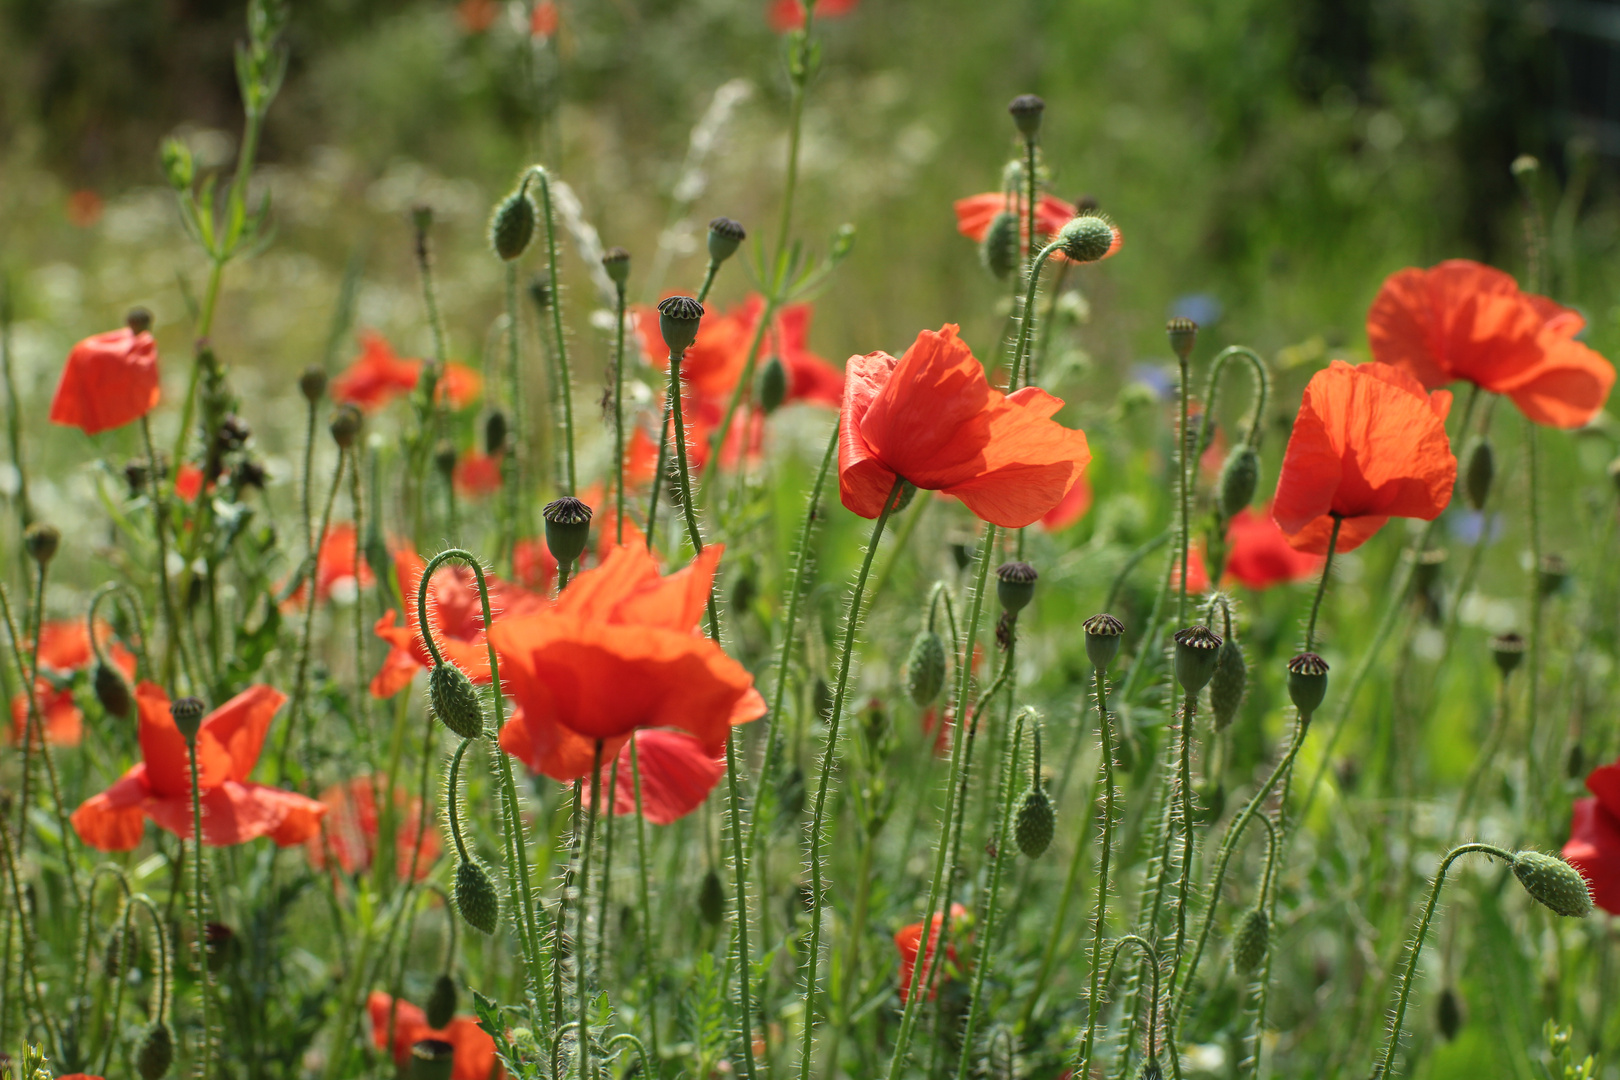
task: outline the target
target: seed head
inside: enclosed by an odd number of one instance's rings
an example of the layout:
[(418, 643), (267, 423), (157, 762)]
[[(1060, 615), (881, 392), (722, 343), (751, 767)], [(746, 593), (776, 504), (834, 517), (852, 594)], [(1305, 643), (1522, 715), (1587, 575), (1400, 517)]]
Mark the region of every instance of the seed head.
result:
[(445, 1029), (453, 1019), (457, 1001), (457, 992), (455, 982), (448, 973), (441, 973), (436, 979), (428, 997), (425, 1008), (426, 1018), (429, 1027), (435, 1029)]
[(1020, 259), (1021, 232), (1018, 215), (1005, 209), (994, 217), (980, 245), (980, 257), (983, 264), (997, 279), (1005, 280), (1018, 266)]
[(1230, 634), (1222, 642), (1218, 650), (1216, 669), (1210, 683), (1210, 700), (1216, 730), (1224, 730), (1233, 722), (1241, 705), (1246, 688), (1247, 670), (1243, 650)]
[(660, 316), (660, 328), (662, 336), (671, 355), (680, 356), (695, 340), (704, 311), (703, 305), (692, 297), (674, 296), (662, 300), (657, 306)]
[(925, 629), (917, 634), (910, 648), (904, 667), (904, 676), (908, 695), (914, 704), (920, 707), (928, 705), (936, 699), (943, 688), (946, 674), (946, 652), (942, 637), (936, 632)]
[(1543, 598), (1548, 597), (1561, 590), (1569, 577), (1570, 568), (1566, 560), (1557, 554), (1546, 554), (1541, 557), (1537, 570), (1537, 584)]
[(1198, 327), (1192, 319), (1180, 316), (1169, 319), (1166, 325), (1166, 331), (1172, 351), (1182, 362), (1186, 361), (1195, 345)]
[(464, 738), (478, 738), (483, 735), (485, 725), (483, 711), (476, 690), (468, 676), (449, 660), (434, 665), (429, 675), (429, 698), (434, 712), (447, 729)]
[(1033, 94), (1024, 94), (1016, 97), (1009, 103), (1008, 110), (1021, 134), (1028, 140), (1034, 139), (1039, 133), (1045, 104), (1043, 99)]
[(362, 427), (363, 417), (358, 407), (351, 403), (344, 403), (335, 411), (330, 422), (330, 433), (340, 449), (349, 449), (354, 445)]
[(1010, 615), (1016, 615), (1033, 599), (1038, 572), (1026, 562), (1012, 561), (1000, 565), (996, 570), (998, 599), (1003, 610)]
[(588, 542), (592, 510), (586, 503), (572, 496), (564, 496), (547, 504), (542, 510), (547, 546), (560, 566), (570, 565), (580, 557)]
[(1303, 652), (1288, 660), (1288, 689), (1291, 700), (1302, 715), (1308, 716), (1314, 713), (1324, 699), (1327, 687), (1329, 666), (1318, 654)]
[(48, 565), (59, 549), (61, 538), (60, 531), (53, 525), (37, 522), (28, 526), (24, 533), (24, 546), (28, 555), (42, 567)]
[(495, 209), (490, 224), (490, 240), (492, 248), (502, 260), (510, 262), (520, 257), (529, 245), (535, 229), (536, 209), (525, 185), (502, 200)]
[(708, 249), (711, 263), (718, 265), (724, 262), (735, 253), (746, 236), (746, 231), (740, 223), (732, 219), (721, 216), (710, 220), (708, 235)]
[(126, 324), (132, 333), (139, 334), (150, 332), (153, 321), (153, 315), (149, 310), (143, 307), (136, 307), (129, 310), (126, 314)]
[(1577, 869), (1561, 858), (1533, 850), (1519, 851), (1514, 857), (1513, 870), (1526, 891), (1536, 900), (1561, 916), (1583, 918), (1593, 910), (1593, 902), (1587, 881)]
[(328, 374), (321, 365), (311, 364), (301, 373), (298, 384), (302, 395), (312, 405), (320, 401), (324, 395), (328, 384)]
[(1523, 659), (1527, 646), (1525, 639), (1517, 633), (1510, 632), (1492, 637), (1489, 642), (1492, 657), (1500, 673), (1505, 676), (1515, 670)]
[(1119, 651), (1124, 631), (1123, 623), (1110, 614), (1101, 613), (1086, 620), (1083, 625), (1088, 658), (1097, 670), (1106, 670)]
[(452, 1077), (455, 1058), (455, 1046), (450, 1041), (434, 1038), (425, 1038), (412, 1043), (409, 1052), (410, 1059), (409, 1068), (401, 1074), (409, 1080), (448, 1080)]
[(1077, 216), (1072, 219), (1061, 230), (1058, 237), (1063, 254), (1072, 261), (1082, 263), (1095, 262), (1106, 256), (1112, 247), (1115, 239), (1114, 226), (1107, 218), (1099, 214)]
[(1204, 625), (1196, 625), (1177, 632), (1174, 636), (1175, 646), (1175, 669), (1178, 682), (1186, 694), (1195, 694), (1210, 682), (1219, 660), (1222, 638)]
[(204, 702), (197, 697), (189, 696), (175, 700), (170, 706), (170, 712), (176, 726), (188, 742), (195, 740), (206, 709)]
[(611, 280), (618, 286), (622, 288), (629, 278), (631, 257), (630, 253), (624, 248), (615, 246), (605, 251), (602, 257), (602, 265)]
[(486, 870), (474, 859), (458, 863), (453, 889), (453, 899), (463, 919), (474, 929), (486, 935), (494, 934), (499, 918), (499, 896)]

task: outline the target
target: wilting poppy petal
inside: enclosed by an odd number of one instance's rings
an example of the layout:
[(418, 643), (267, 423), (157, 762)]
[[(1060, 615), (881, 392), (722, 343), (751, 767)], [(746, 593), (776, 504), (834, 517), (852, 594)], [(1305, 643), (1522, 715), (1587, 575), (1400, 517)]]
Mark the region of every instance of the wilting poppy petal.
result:
[(1048, 532), (1056, 532), (1064, 530), (1081, 520), (1090, 509), (1093, 499), (1093, 490), (1083, 473), (1059, 503), (1041, 519), (1041, 526)]
[(51, 405), (49, 419), (56, 424), (76, 427), (91, 435), (125, 425), (146, 415), (161, 399), (155, 341), (149, 332), (135, 333), (127, 328), (88, 337), (76, 344), (70, 352)]
[[(43, 722), (45, 740), (53, 745), (77, 746), (82, 738), (83, 716), (69, 689), (55, 687), (43, 678), (36, 682), (36, 698)], [(17, 693), (11, 700), (11, 739), (13, 743), (21, 743), (26, 735), (29, 717), (29, 702), (26, 693)]]

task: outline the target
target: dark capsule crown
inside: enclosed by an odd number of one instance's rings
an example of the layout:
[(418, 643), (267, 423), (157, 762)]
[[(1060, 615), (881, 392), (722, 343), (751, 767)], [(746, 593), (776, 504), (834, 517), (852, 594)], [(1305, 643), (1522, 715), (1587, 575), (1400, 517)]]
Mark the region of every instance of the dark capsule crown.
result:
[(692, 297), (674, 296), (663, 300), (656, 306), (660, 316), (660, 328), (662, 337), (672, 356), (680, 356), (691, 346), (696, 337), (699, 325), (704, 313), (703, 305)]
[(41, 565), (48, 564), (60, 548), (61, 534), (58, 528), (49, 524), (37, 522), (28, 526), (24, 533), (24, 545), (28, 555)]
[(307, 366), (300, 376), (298, 385), (301, 393), (311, 405), (318, 402), (324, 395), (328, 382), (328, 376), (324, 368), (317, 364)]
[(604, 252), (601, 260), (605, 271), (614, 283), (621, 286), (625, 284), (629, 277), (631, 255), (625, 248), (615, 246)]
[(588, 542), (592, 509), (583, 501), (571, 496), (563, 496), (542, 508), (547, 546), (560, 565), (567, 566), (581, 557)]
[(153, 315), (149, 310), (143, 307), (136, 307), (129, 310), (126, 315), (126, 325), (133, 333), (138, 334), (149, 332), (153, 322)]
[(187, 696), (176, 700), (170, 704), (170, 713), (178, 729), (189, 739), (194, 738), (207, 707), (199, 698)]
[(1524, 657), (1527, 646), (1525, 639), (1519, 634), (1510, 632), (1492, 637), (1489, 643), (1493, 659), (1500, 672), (1505, 675), (1516, 669)]
[(1004, 611), (1015, 615), (1029, 603), (1033, 596), (1038, 573), (1032, 566), (1019, 560), (1001, 564), (996, 570), (998, 599)]
[(1207, 627), (1199, 624), (1179, 631), (1174, 636), (1176, 651), (1175, 667), (1178, 681), (1186, 693), (1195, 694), (1208, 684), (1215, 671), (1219, 660), (1222, 638)]
[(1172, 351), (1184, 361), (1190, 354), (1195, 343), (1198, 327), (1192, 319), (1178, 316), (1167, 320), (1166, 331)]
[(1008, 112), (1013, 118), (1020, 132), (1028, 137), (1038, 134), (1046, 102), (1040, 97), (1033, 94), (1022, 94), (1012, 99), (1008, 106)]
[(1124, 632), (1124, 624), (1111, 614), (1100, 613), (1086, 620), (1083, 625), (1087, 655), (1095, 668), (1105, 670), (1118, 653)]
[(1303, 714), (1311, 714), (1319, 707), (1326, 694), (1329, 666), (1319, 655), (1304, 651), (1290, 659), (1287, 665), (1289, 694), (1294, 705)]

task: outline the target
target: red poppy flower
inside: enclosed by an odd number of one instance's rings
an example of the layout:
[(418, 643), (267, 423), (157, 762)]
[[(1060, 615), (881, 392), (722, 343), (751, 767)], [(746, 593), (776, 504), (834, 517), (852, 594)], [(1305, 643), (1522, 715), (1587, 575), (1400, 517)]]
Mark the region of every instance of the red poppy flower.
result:
[[(1193, 543), (1188, 550), (1187, 590), (1189, 594), (1201, 594), (1207, 592), (1211, 586), (1206, 564), (1204, 560), (1201, 543)], [(1179, 557), (1171, 567), (1171, 586), (1179, 590), (1181, 577)]]
[(151, 334), (125, 328), (89, 337), (72, 347), (53, 398), (49, 418), (55, 424), (74, 426), (91, 435), (125, 425), (146, 415), (160, 400), (157, 347)]
[(483, 379), (479, 372), (467, 365), (456, 361), (448, 361), (435, 387), (436, 400), (454, 410), (464, 409), (479, 400), (482, 392)]
[[(318, 869), (324, 868), (328, 849), (345, 873), (362, 873), (371, 866), (376, 855), (380, 817), (377, 804), (382, 792), (375, 776), (365, 776), (328, 788), (320, 798), (327, 811), (324, 839), (318, 832), (306, 842), (309, 861)], [(400, 879), (410, 878), (412, 858), (417, 854), (420, 801), (409, 797), (401, 784), (396, 786), (394, 800), (399, 811), (395, 842), (395, 864)], [(415, 879), (421, 880), (428, 876), (441, 850), (438, 829), (431, 827), (421, 831), (420, 857), (416, 865)]]
[(478, 498), (500, 490), (503, 482), (501, 467), (502, 459), (500, 454), (486, 455), (475, 451), (461, 456), (454, 469), (454, 483), (457, 491), (465, 497)]
[[(612, 766), (617, 775), (612, 812), (620, 816), (635, 814), (635, 776), (631, 764), (631, 740), (635, 744), (641, 777), (643, 818), (656, 825), (670, 824), (701, 806), (724, 773), (724, 760), (705, 747), (701, 741), (685, 732), (661, 729), (638, 730), (621, 748)], [(605, 800), (610, 778), (605, 764), (601, 779)]]
[(176, 497), (187, 503), (195, 503), (205, 488), (203, 470), (190, 462), (182, 465), (176, 473), (173, 490)]
[(959, 336), (953, 323), (936, 332), (924, 330), (900, 360), (880, 351), (848, 360), (839, 441), (840, 492), (844, 506), (866, 518), (877, 518), (898, 475), (919, 488), (956, 495), (980, 518), (1012, 529), (1029, 525), (1054, 509), (1078, 482), (1090, 456), (1084, 432), (1064, 428), (1050, 419), (1064, 402), (1033, 386), (1006, 396), (989, 385), (982, 366)]
[[(330, 525), (317, 553), (316, 566), (316, 595), (318, 603), (330, 600), (335, 589), (354, 589), (358, 580), (358, 588), (370, 588), (375, 582), (375, 576), (363, 557), (357, 559), (355, 526), (350, 521)], [(301, 604), (307, 595), (307, 582), (300, 585), (288, 598), (288, 605)]]
[(1257, 514), (1243, 508), (1229, 523), (1227, 535), (1228, 553), (1226, 565), (1227, 574), (1249, 588), (1257, 591), (1315, 576), (1321, 569), (1323, 561), (1321, 557), (1296, 550), (1273, 519), (1269, 505)]
[(335, 401), (355, 404), (367, 411), (375, 410), (397, 397), (410, 392), (415, 387), (421, 362), (398, 357), (386, 339), (376, 332), (368, 331), (360, 335), (361, 355), (342, 373), (332, 380), (330, 390)]
[(1593, 796), (1574, 800), (1570, 839), (1562, 849), (1563, 857), (1580, 871), (1590, 885), (1596, 905), (1611, 914), (1620, 914), (1620, 762), (1595, 769), (1586, 779), (1586, 786)]
[[(327, 807), (295, 792), (248, 782), (272, 719), (286, 699), (281, 692), (262, 684), (252, 686), (205, 717), (196, 736), (205, 843), (211, 846), (229, 846), (269, 835), (280, 847), (301, 843), (316, 832)], [(160, 687), (143, 681), (136, 692), (142, 759), (107, 790), (84, 802), (70, 818), (82, 841), (102, 851), (132, 850), (141, 842), (144, 818), (183, 838), (190, 838), (192, 822), (190, 761), (186, 742), (169, 713), (169, 699)]]
[[(36, 692), (43, 722), (45, 739), (53, 745), (73, 746), (78, 744), (82, 738), (83, 716), (69, 688), (58, 684), (72, 677), (72, 673), (89, 666), (93, 659), (88, 630), (84, 619), (46, 621), (40, 636), (39, 656), (41, 676), (36, 683)], [(136, 675), (136, 659), (121, 643), (111, 640), (112, 626), (98, 621), (97, 635), (109, 660), (117, 666), (129, 680)], [(11, 740), (19, 744), (26, 735), (29, 706), (26, 693), (18, 692), (11, 700)]]
[(1386, 278), (1367, 315), (1368, 337), (1375, 359), (1406, 369), (1432, 390), (1459, 378), (1511, 398), (1524, 414), (1537, 423), (1564, 428), (1582, 427), (1602, 409), (1616, 375), (1610, 362), (1573, 338), (1585, 327), (1582, 316), (1543, 297), (1522, 293), (1511, 275), (1469, 260), (1450, 260), (1426, 270), (1409, 267)]
[[(929, 920), (931, 928), (926, 946), (922, 944), (924, 924), (920, 921), (904, 927), (893, 936), (900, 955), (901, 965), (899, 983), (899, 991), (902, 1004), (907, 1001), (920, 949), (924, 949), (923, 964), (925, 968), (932, 967), (934, 954), (938, 946), (943, 920), (937, 913)], [(960, 921), (967, 916), (967, 909), (959, 903), (953, 903), (950, 910), (951, 936), (956, 937)], [(940, 973), (943, 978), (959, 962), (954, 941), (947, 941), (945, 970)], [(937, 982), (928, 995), (930, 1000), (937, 996)]]
[(543, 0), (535, 4), (530, 19), (530, 30), (532, 38), (547, 39), (555, 36), (559, 27), (559, 12), (555, 3), (550, 0)]
[(562, 781), (591, 773), (595, 741), (602, 740), (604, 760), (614, 757), (634, 731), (644, 728), (676, 728), (695, 736), (709, 752), (719, 752), (731, 725), (757, 720), (767, 709), (747, 670), (696, 631), (724, 547), (711, 545), (686, 568), (662, 578), (652, 557), (638, 544), (616, 548), (600, 566), (581, 572), (548, 610), (498, 623), (488, 635), (499, 651), (504, 684), (522, 709), (522, 717), (508, 722), (501, 737), (501, 747), (534, 770)]
[(489, 30), (499, 14), (500, 6), (495, 0), (460, 0), (456, 9), (456, 16), (466, 33), (476, 35), (483, 34)]
[(1081, 520), (1089, 510), (1093, 501), (1093, 490), (1083, 473), (1062, 500), (1041, 518), (1041, 524), (1044, 530), (1050, 533), (1064, 530)]
[(104, 211), (104, 201), (98, 193), (89, 189), (78, 189), (69, 195), (66, 204), (66, 215), (69, 222), (76, 227), (83, 228), (91, 227), (99, 221)]
[(454, 1046), (451, 1080), (484, 1080), (500, 1074), (494, 1040), (479, 1027), (476, 1018), (469, 1015), (457, 1015), (445, 1029), (430, 1029), (423, 1009), (401, 999), (397, 1003), (386, 993), (374, 991), (369, 995), (367, 1004), (374, 1044), (380, 1050), (388, 1051), (389, 1013), (393, 1012), (393, 1059), (402, 1070), (409, 1066), (413, 1044), (425, 1039), (439, 1039)]
[(1394, 516), (1433, 520), (1447, 507), (1454, 486), (1457, 466), (1444, 428), (1452, 397), (1446, 390), (1429, 394), (1409, 372), (1379, 362), (1353, 366), (1335, 359), (1327, 369), (1317, 372), (1307, 384), (1280, 472), (1272, 515), (1294, 549), (1325, 555), (1335, 516), (1343, 519), (1337, 549), (1342, 552), (1357, 548)]
[[(479, 683), (488, 683), (491, 679), (486, 646), (481, 603), (472, 569), (459, 565), (441, 565), (429, 586), (428, 605), (436, 642), (442, 655)], [(422, 638), (417, 613), (417, 592), (427, 562), (406, 548), (394, 552), (395, 571), (404, 601), (405, 626), (398, 625), (398, 612), (390, 608), (374, 625), (374, 633), (394, 646), (369, 685), (373, 697), (388, 698), (408, 686), (416, 673), (431, 667), (431, 657)], [(544, 597), (519, 588), (491, 575), (486, 575), (492, 610), (508, 617), (525, 615), (548, 604)]]
[[(780, 33), (800, 29), (804, 26), (806, 12), (800, 0), (773, 0), (770, 10), (770, 20), (773, 30)], [(818, 0), (815, 6), (817, 19), (845, 16), (856, 7), (858, 0)]]
[(557, 579), (557, 564), (543, 538), (524, 538), (515, 541), (513, 551), (513, 574), (516, 584), (526, 589), (548, 595)]
[(64, 1074), (56, 1079), (58, 1080), (103, 1080), (102, 1077), (79, 1073), (73, 1074)]
[(807, 343), (812, 309), (809, 303), (784, 306), (778, 314), (776, 326), (765, 342), (766, 353), (776, 355), (783, 364), (789, 379), (784, 404), (802, 402), (836, 408), (842, 403), (844, 373), (829, 362), (809, 351)]
[[(982, 243), (996, 217), (1003, 212), (1019, 212), (1020, 201), (1000, 192), (989, 192), (956, 200), (953, 206), (956, 214), (958, 233), (977, 243)], [(1053, 195), (1042, 193), (1038, 198), (1036, 208), (1036, 229), (1041, 236), (1054, 237), (1077, 213), (1074, 205)]]

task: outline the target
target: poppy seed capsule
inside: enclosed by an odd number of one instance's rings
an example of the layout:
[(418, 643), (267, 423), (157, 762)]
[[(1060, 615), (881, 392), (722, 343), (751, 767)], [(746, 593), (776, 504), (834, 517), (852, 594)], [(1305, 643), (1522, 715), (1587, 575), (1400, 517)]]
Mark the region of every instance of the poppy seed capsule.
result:
[(454, 1075), (455, 1045), (443, 1039), (428, 1038), (412, 1042), (410, 1052), (410, 1066), (405, 1080), (449, 1080)]
[(1122, 622), (1110, 614), (1101, 613), (1086, 620), (1083, 625), (1087, 656), (1097, 670), (1105, 670), (1117, 655), (1121, 644), (1124, 628)]
[(1033, 597), (1038, 574), (1032, 566), (1023, 562), (1013, 561), (1002, 564), (996, 569), (997, 583), (997, 596), (1002, 609), (1010, 615), (1016, 615), (1027, 606)]
[(1040, 130), (1045, 104), (1042, 98), (1033, 94), (1023, 94), (1012, 99), (1008, 106), (1008, 112), (1012, 116), (1019, 131), (1026, 139), (1034, 139)]
[(434, 664), (429, 677), (429, 697), (434, 712), (446, 728), (462, 738), (480, 738), (484, 733), (484, 718), (477, 692), (468, 676), (449, 660)]
[(1219, 660), (1222, 638), (1204, 625), (1196, 625), (1177, 632), (1174, 636), (1175, 646), (1175, 671), (1177, 680), (1185, 693), (1196, 694), (1209, 683), (1215, 672)]
[(946, 673), (946, 653), (942, 637), (935, 631), (924, 629), (918, 633), (911, 646), (904, 667), (904, 674), (908, 695), (914, 704), (920, 707), (932, 703), (943, 689)]
[(1009, 211), (1002, 211), (995, 216), (985, 234), (980, 246), (980, 257), (983, 264), (997, 279), (1005, 280), (1016, 268), (1019, 262), (1021, 238), (1019, 216)]
[(203, 702), (198, 697), (188, 696), (174, 701), (170, 706), (170, 713), (177, 728), (189, 742), (195, 740), (206, 708)]
[(1505, 677), (1518, 667), (1524, 656), (1526, 649), (1526, 640), (1516, 632), (1493, 636), (1489, 641), (1492, 657), (1500, 673)]
[(1237, 714), (1245, 694), (1247, 671), (1242, 649), (1231, 636), (1223, 640), (1218, 650), (1216, 669), (1210, 683), (1210, 701), (1216, 730), (1223, 730), (1230, 726)]
[(1466, 454), (1464, 469), (1464, 493), (1470, 507), (1476, 511), (1482, 510), (1488, 498), (1495, 472), (1493, 447), (1489, 439), (1481, 437), (1473, 440)]
[(1115, 233), (1112, 224), (1101, 215), (1086, 215), (1072, 218), (1062, 229), (1057, 238), (1063, 253), (1071, 261), (1083, 263), (1098, 261), (1108, 254), (1114, 243)]
[(486, 935), (493, 935), (499, 919), (499, 899), (498, 894), (486, 870), (475, 859), (459, 862), (453, 888), (453, 896), (456, 906), (462, 917), (472, 928)]
[(703, 305), (694, 298), (682, 296), (673, 296), (660, 301), (657, 307), (660, 317), (660, 331), (667, 348), (672, 356), (682, 355), (694, 342), (704, 313)]
[(1253, 447), (1245, 443), (1234, 449), (1228, 456), (1223, 465), (1219, 480), (1218, 492), (1222, 516), (1229, 520), (1251, 503), (1257, 489), (1259, 470), (1258, 454)]
[(324, 396), (328, 383), (328, 375), (324, 368), (317, 364), (307, 366), (300, 376), (298, 384), (301, 393), (310, 404), (315, 404)]
[(723, 887), (718, 873), (712, 867), (706, 873), (701, 884), (698, 899), (698, 906), (701, 918), (711, 926), (718, 926), (724, 917), (725, 899)]
[(137, 1071), (142, 1080), (159, 1080), (167, 1074), (172, 1064), (174, 1056), (173, 1035), (166, 1022), (159, 1019), (147, 1028), (137, 1053)]
[(761, 410), (767, 415), (774, 413), (784, 402), (788, 391), (788, 376), (784, 365), (778, 356), (772, 355), (760, 369), (755, 388), (755, 397)]
[(1569, 566), (1565, 559), (1555, 553), (1541, 556), (1537, 571), (1537, 584), (1542, 598), (1548, 597), (1561, 590), (1569, 578)]
[(453, 1019), (457, 1001), (457, 993), (454, 981), (448, 973), (441, 973), (436, 979), (427, 1000), (425, 1008), (426, 1019), (429, 1027), (435, 1029), (442, 1029), (448, 1026)]
[(329, 429), (334, 441), (340, 449), (348, 449), (352, 447), (362, 427), (362, 415), (358, 407), (350, 403), (344, 403), (333, 413)]
[(506, 416), (501, 410), (493, 410), (486, 419), (484, 431), (485, 453), (492, 456), (504, 451), (508, 428)]
[(1246, 914), (1233, 941), (1231, 957), (1234, 970), (1241, 975), (1251, 974), (1259, 968), (1264, 959), (1269, 943), (1269, 919), (1263, 908), (1255, 907)]
[(1055, 814), (1049, 798), (1043, 788), (1036, 782), (1022, 796), (1015, 818), (1015, 840), (1020, 851), (1027, 857), (1033, 859), (1040, 857), (1049, 847), (1055, 831)]
[(536, 210), (525, 186), (510, 195), (497, 205), (490, 222), (490, 240), (492, 248), (501, 259), (509, 262), (520, 257), (529, 245), (535, 229)]
[(1559, 857), (1532, 850), (1515, 853), (1513, 864), (1514, 872), (1527, 892), (1536, 900), (1561, 916), (1583, 918), (1593, 910), (1593, 902), (1587, 881), (1575, 867)]
[(1439, 1032), (1448, 1043), (1455, 1040), (1465, 1022), (1462, 999), (1455, 989), (1449, 986), (1442, 990), (1437, 1004), (1436, 1021)]
[(580, 558), (588, 542), (592, 510), (586, 503), (571, 496), (564, 496), (545, 505), (541, 511), (545, 522), (546, 545), (560, 566), (570, 565)]
[(708, 248), (710, 260), (714, 265), (719, 265), (735, 254), (741, 243), (746, 237), (746, 231), (740, 223), (732, 219), (722, 216), (710, 220), (708, 235)]
[(631, 255), (625, 248), (615, 246), (607, 250), (602, 257), (602, 264), (605, 271), (614, 283), (621, 288), (626, 284), (630, 271), (630, 265)]
[(124, 718), (128, 717), (132, 701), (130, 688), (127, 681), (119, 670), (107, 664), (98, 662), (93, 673), (93, 687), (96, 698), (109, 715)]
[(1298, 654), (1289, 660), (1287, 665), (1288, 677), (1287, 683), (1290, 699), (1302, 715), (1309, 716), (1319, 707), (1325, 697), (1327, 687), (1329, 666), (1321, 657), (1313, 653), (1306, 652)]
[(27, 554), (43, 567), (51, 561), (59, 549), (61, 537), (60, 532), (55, 526), (43, 523), (35, 523), (28, 526), (24, 533), (24, 546)]
[(1178, 316), (1168, 320), (1166, 324), (1166, 332), (1172, 352), (1183, 362), (1187, 360), (1195, 345), (1198, 326), (1192, 319)]

